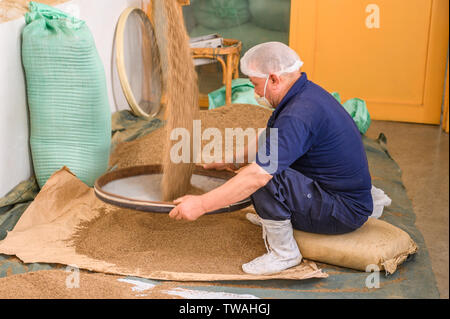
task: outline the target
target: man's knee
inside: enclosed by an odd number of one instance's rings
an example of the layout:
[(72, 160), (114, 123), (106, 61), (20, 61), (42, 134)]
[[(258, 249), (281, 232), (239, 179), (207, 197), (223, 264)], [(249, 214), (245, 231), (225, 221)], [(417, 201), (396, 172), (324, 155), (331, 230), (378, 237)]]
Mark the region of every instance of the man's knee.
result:
[(251, 199), (254, 207), (257, 213), (260, 217), (264, 219), (275, 220), (283, 220), (290, 219), (291, 215), (290, 211), (286, 204), (279, 200), (277, 193), (276, 184), (275, 186), (271, 180), (269, 183), (259, 189), (251, 195)]

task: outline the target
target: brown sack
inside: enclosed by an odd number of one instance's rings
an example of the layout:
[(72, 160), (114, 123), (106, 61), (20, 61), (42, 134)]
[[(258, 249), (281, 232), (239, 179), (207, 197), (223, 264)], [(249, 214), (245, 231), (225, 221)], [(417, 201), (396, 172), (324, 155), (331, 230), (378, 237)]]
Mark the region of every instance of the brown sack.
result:
[(365, 271), (369, 265), (376, 265), (380, 271), (383, 270), (390, 274), (395, 272), (398, 265), (405, 261), (408, 256), (417, 252), (418, 248), (416, 244), (408, 234), (399, 228), (384, 221), (373, 218), (370, 218), (362, 227), (351, 233), (340, 235), (324, 235), (316, 234), (295, 230), (294, 235), (296, 239), (303, 257), (312, 260), (329, 264)]

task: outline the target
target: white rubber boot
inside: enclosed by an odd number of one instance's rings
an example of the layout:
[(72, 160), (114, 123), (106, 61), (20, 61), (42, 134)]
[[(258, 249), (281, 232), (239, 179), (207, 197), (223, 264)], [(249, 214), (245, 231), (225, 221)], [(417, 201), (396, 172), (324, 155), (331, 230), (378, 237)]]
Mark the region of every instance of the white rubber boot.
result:
[(257, 275), (268, 275), (278, 273), (286, 269), (299, 265), (303, 259), (293, 235), (293, 228), (290, 220), (276, 221), (263, 219), (257, 216), (262, 225), (263, 233), (263, 237), (268, 253), (265, 254), (241, 266), (245, 273)]
[(247, 213), (246, 216), (247, 219), (252, 223), (259, 226), (262, 226), (261, 219), (257, 214), (251, 213)]

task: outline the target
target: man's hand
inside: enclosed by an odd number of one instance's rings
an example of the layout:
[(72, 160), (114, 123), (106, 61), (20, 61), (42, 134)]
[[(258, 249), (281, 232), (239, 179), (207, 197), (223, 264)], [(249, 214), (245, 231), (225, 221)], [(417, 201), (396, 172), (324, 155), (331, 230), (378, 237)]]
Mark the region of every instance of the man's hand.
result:
[(169, 217), (178, 220), (184, 219), (189, 221), (193, 221), (197, 219), (206, 213), (206, 211), (204, 208), (201, 196), (187, 195), (177, 199), (173, 202), (178, 205), (171, 210), (170, 214), (169, 212)]

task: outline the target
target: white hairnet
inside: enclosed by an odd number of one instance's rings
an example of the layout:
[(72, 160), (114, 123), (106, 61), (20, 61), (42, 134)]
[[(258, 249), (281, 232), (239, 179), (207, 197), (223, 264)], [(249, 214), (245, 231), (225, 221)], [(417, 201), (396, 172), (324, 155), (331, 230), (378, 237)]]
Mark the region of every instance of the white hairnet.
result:
[(241, 69), (242, 73), (250, 77), (266, 78), (271, 74), (275, 74), (280, 75), (297, 71), (303, 64), (296, 52), (286, 45), (280, 42), (266, 42), (253, 47), (246, 52), (241, 60)]

